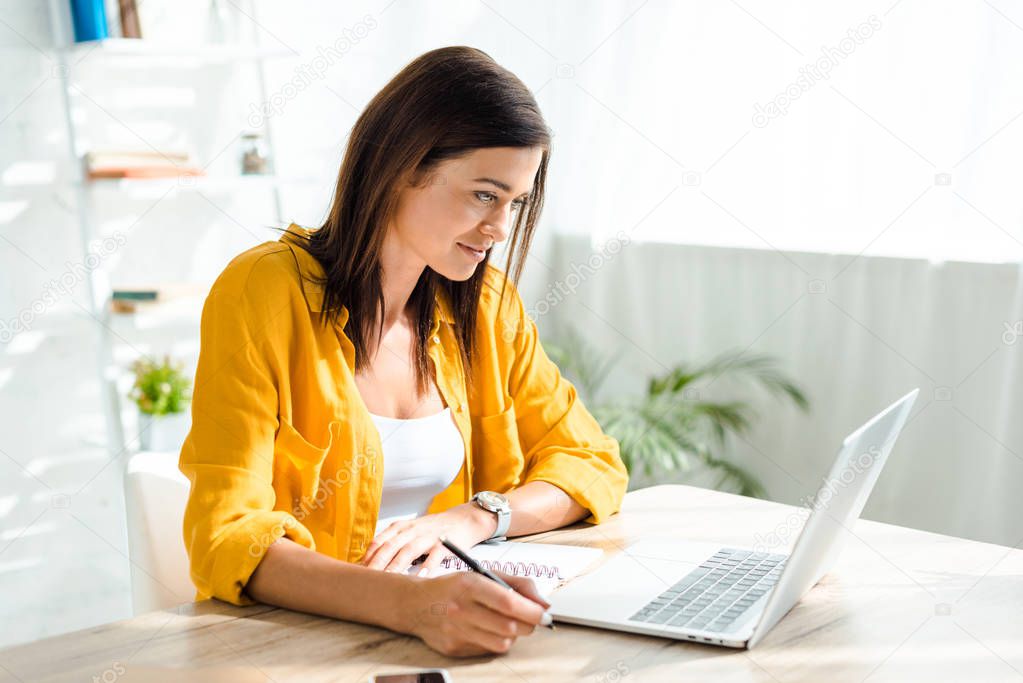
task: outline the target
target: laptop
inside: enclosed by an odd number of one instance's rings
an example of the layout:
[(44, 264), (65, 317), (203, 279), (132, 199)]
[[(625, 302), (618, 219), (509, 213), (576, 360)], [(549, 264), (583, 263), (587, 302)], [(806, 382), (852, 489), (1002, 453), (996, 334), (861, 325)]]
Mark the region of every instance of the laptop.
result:
[(827, 478), (818, 490), (808, 517), (789, 555), (774, 548), (743, 549), (710, 543), (651, 538), (641, 539), (593, 571), (570, 582), (550, 596), (550, 611), (555, 621), (737, 648), (754, 648), (772, 628), (831, 567), (866, 502), (919, 393), (918, 387), (905, 395), (845, 438)]

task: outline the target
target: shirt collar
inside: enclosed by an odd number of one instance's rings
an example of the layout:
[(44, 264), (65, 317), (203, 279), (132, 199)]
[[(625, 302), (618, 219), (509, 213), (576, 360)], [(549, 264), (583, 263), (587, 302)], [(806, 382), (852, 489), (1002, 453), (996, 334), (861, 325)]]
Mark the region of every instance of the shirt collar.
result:
[[(313, 231), (293, 223), (288, 226), (287, 231), (280, 239), (290, 250), (294, 256), (300, 276), (301, 286), (308, 306), (311, 312), (318, 313), (322, 311), (324, 298), (324, 286), (319, 282), (326, 274), (315, 257), (299, 245), (299, 239), (310, 236)], [(443, 290), (437, 289), (435, 296), (434, 320), (431, 334), (436, 332), (440, 321), (453, 325), (454, 321), (451, 307)], [(349, 314), (348, 308), (342, 305), (337, 325), (343, 328), (347, 322)]]

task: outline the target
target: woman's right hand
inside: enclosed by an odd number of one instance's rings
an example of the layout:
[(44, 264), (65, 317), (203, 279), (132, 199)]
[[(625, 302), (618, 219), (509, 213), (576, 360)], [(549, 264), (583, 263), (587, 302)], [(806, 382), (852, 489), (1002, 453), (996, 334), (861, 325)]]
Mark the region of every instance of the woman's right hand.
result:
[(447, 656), (460, 657), (507, 652), (518, 637), (531, 634), (536, 625), (540, 625), (549, 604), (537, 591), (532, 579), (495, 572), (516, 590), (510, 591), (481, 575), (470, 572), (457, 572), (432, 578), (408, 577), (411, 581), (399, 623), (403, 626), (397, 630), (416, 635), (433, 649)]

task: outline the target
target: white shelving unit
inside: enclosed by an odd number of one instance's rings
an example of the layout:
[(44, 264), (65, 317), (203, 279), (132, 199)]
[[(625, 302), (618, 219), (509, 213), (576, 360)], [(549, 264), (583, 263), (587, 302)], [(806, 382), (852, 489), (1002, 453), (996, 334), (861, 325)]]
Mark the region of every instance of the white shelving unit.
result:
[(315, 179), (311, 177), (284, 177), (272, 174), (262, 175), (253, 174), (232, 176), (183, 176), (179, 178), (133, 178), (97, 179), (86, 182), (91, 189), (102, 191), (131, 192), (136, 190), (160, 194), (171, 189), (182, 192), (187, 192), (192, 190), (218, 192), (223, 191), (232, 191), (245, 188), (258, 188), (268, 190), (275, 190), (285, 185), (313, 183)]
[[(172, 178), (88, 180), (82, 161), (84, 154), (73, 111), (72, 89), (75, 77), (75, 64), (94, 53), (106, 60), (144, 60), (155, 65), (166, 63), (181, 69), (236, 62), (249, 63), (256, 68), (260, 101), (266, 101), (267, 95), (263, 62), (267, 59), (292, 56), (291, 51), (274, 47), (223, 44), (182, 47), (139, 39), (112, 38), (75, 44), (68, 0), (48, 0), (62, 97), (69, 153), (73, 168), (74, 202), (79, 229), (81, 254), (84, 262), (89, 255), (90, 244), (103, 236), (97, 231), (90, 206), (90, 195), (95, 192), (131, 194), (134, 190), (163, 192), (169, 189), (185, 192), (194, 189), (222, 192), (264, 187), (271, 195), (277, 223), (283, 222), (280, 193), (281, 185), (309, 182), (307, 178), (283, 178), (273, 175), (200, 176)], [(118, 380), (128, 370), (114, 363), (115, 319), (134, 318), (134, 314), (114, 313), (111, 308), (112, 294), (108, 274), (101, 265), (88, 271), (87, 288), (90, 315), (95, 322), (99, 353), (97, 360), (106, 432), (106, 446), (112, 458), (123, 456), (128, 449), (121, 413), (122, 398)], [(267, 119), (262, 126), (270, 159), (275, 163), (277, 159), (271, 122)], [(147, 304), (141, 316), (147, 319), (160, 318), (152, 315), (154, 308), (162, 304)], [(255, 3), (250, 1), (247, 13), (255, 17)], [(180, 310), (180, 304), (167, 307)]]
[(65, 43), (61, 50), (73, 63), (87, 55), (98, 51), (102, 54), (124, 58), (159, 60), (171, 59), (176, 64), (187, 63), (208, 64), (291, 56), (291, 52), (284, 48), (268, 47), (256, 45), (198, 45), (185, 48), (145, 40), (120, 38), (108, 38), (103, 40)]

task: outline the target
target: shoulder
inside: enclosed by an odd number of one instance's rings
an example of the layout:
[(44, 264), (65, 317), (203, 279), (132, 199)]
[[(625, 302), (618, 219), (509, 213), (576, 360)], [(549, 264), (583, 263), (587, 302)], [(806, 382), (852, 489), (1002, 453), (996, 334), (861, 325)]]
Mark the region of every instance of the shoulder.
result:
[(240, 307), (239, 313), (254, 315), (278, 311), (296, 297), (301, 300), (302, 292), (298, 268), (291, 247), (279, 241), (267, 241), (250, 248), (233, 257), (214, 282), (208, 299)]
[(522, 302), (517, 288), (505, 272), (491, 264), (487, 264), (480, 295), (480, 313), (486, 317), (493, 318), (505, 318), (510, 315), (518, 315), (522, 307)]
[(502, 348), (508, 347), (508, 353), (515, 353), (511, 348), (523, 340), (523, 333), (529, 330), (532, 320), (526, 309), (517, 287), (504, 271), (488, 264), (480, 297), (478, 324), (485, 328), (487, 335), (493, 337), (493, 343)]
[(280, 242), (268, 241), (252, 247), (244, 251), (232, 258), (214, 282), (213, 289), (220, 294), (241, 297), (253, 289), (267, 284), (272, 280), (288, 274), (288, 260), (293, 265), (290, 247)]

